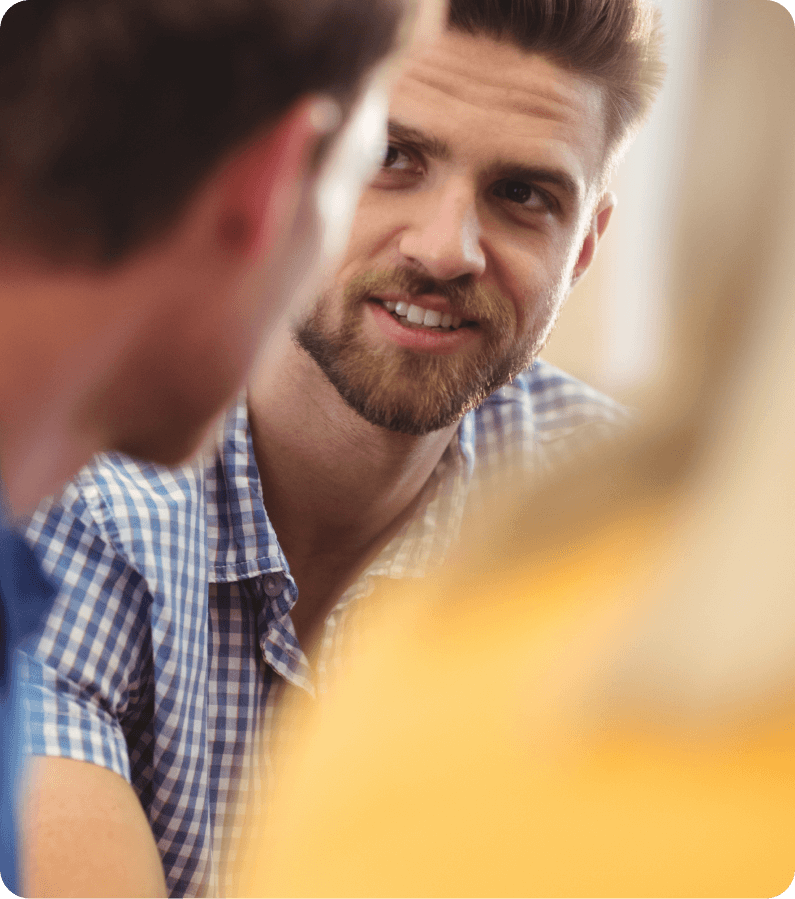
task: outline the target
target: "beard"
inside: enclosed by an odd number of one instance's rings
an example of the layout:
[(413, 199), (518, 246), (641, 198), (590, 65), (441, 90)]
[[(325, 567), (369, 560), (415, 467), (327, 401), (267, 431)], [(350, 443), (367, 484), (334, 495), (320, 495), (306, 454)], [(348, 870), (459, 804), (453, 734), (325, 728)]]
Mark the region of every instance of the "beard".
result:
[[(350, 280), (343, 290), (343, 311), (340, 326), (335, 330), (327, 319), (333, 295), (326, 293), (293, 332), (293, 341), (311, 357), (345, 402), (369, 423), (402, 434), (421, 436), (451, 425), (526, 368), (540, 350), (552, 327), (545, 328), (542, 336), (532, 335), (522, 340), (511, 340), (515, 322), (512, 304), (497, 291), (477, 285), (469, 276), (451, 281), (438, 281), (405, 268), (387, 272), (366, 273)], [(371, 346), (362, 335), (362, 305), (373, 297), (386, 292), (400, 292), (414, 298), (429, 293), (445, 297), (457, 317), (476, 321), (482, 335), (478, 352), (446, 355), (413, 351), (396, 345)]]

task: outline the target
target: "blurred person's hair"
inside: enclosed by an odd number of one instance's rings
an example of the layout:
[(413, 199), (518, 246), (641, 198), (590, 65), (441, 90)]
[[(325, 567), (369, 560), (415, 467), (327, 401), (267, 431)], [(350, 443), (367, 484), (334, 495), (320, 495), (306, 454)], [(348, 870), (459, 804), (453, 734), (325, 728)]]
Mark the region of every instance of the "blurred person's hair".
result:
[(664, 77), (665, 67), (662, 57), (663, 38), (659, 10), (647, 0), (450, 0), (448, 21), (452, 27), (474, 35), (480, 34), (511, 42), (524, 51), (541, 55), (602, 87), (606, 96), (606, 114), (605, 177), (610, 172), (647, 117)]
[(397, 44), (406, 4), (400, 0), (24, 0), (7, 10), (0, 30), (0, 242), (35, 250), (57, 261), (113, 264), (165, 231), (174, 222), (197, 186), (229, 152), (289, 109), (300, 97), (318, 92), (334, 97), (345, 112), (351, 107), (364, 76)]

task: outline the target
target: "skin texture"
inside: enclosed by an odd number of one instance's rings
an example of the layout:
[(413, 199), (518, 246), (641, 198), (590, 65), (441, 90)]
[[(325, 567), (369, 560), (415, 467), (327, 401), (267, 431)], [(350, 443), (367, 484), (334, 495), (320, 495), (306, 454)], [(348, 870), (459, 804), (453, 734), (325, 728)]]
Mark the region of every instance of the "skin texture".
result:
[[(455, 381), (462, 371), (473, 380), (477, 398), (482, 361), (513, 356), (525, 362), (544, 343), (570, 287), (588, 268), (612, 212), (613, 196), (598, 194), (603, 154), (602, 98), (598, 88), (537, 56), (527, 55), (508, 44), (448, 31), (410, 64), (397, 83), (390, 105), (392, 136), (385, 166), (364, 194), (358, 208), (350, 242), (338, 274), (308, 320), (298, 322), (299, 331), (311, 330), (366, 401), (375, 397), (377, 407), (415, 410), (421, 420), (429, 393), (445, 402), (444, 382)], [(249, 403), (255, 452), (268, 511), (299, 587), (300, 599), (291, 613), (299, 636), (311, 645), (319, 623), (356, 574), (402, 522), (451, 439), (458, 415), (433, 428), (388, 429), (352, 408), (312, 358), (295, 345), (288, 330), (274, 335), (250, 382)], [(354, 286), (373, 275), (386, 277), (399, 295), (402, 274), (426, 284), (421, 302), (443, 310), (454, 302), (489, 323), (471, 331), (471, 337), (446, 349), (409, 347), (378, 324), (376, 306)], [(343, 359), (338, 349), (341, 338), (348, 342)]]
[(148, 822), (135, 794), (127, 782), (113, 772), (89, 763), (57, 758), (31, 759), (24, 795), (28, 797), (24, 810), (26, 833), (22, 862), (25, 896), (131, 896), (150, 897), (167, 895), (159, 856)]

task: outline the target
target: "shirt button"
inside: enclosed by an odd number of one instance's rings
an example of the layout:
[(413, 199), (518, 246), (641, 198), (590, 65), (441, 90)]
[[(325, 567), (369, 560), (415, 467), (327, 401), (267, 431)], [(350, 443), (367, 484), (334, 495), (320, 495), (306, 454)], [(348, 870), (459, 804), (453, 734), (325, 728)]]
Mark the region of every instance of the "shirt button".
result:
[(273, 597), (280, 595), (283, 589), (283, 586), (281, 577), (277, 575), (269, 575), (264, 578), (263, 585), (265, 591), (268, 596)]

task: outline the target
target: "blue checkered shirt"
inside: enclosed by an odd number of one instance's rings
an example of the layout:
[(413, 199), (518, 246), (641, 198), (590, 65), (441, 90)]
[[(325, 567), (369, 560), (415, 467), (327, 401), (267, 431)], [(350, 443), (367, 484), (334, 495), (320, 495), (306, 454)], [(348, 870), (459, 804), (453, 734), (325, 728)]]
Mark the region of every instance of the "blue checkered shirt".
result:
[(315, 692), (332, 676), (363, 603), (356, 602), (372, 589), (375, 578), (419, 577), (445, 556), (458, 530), (467, 501), (510, 456), (521, 460), (529, 473), (539, 473), (587, 445), (596, 434), (612, 431), (627, 418), (621, 406), (541, 361), (466, 416), (423, 491), (419, 509), (342, 598), (326, 621), (317, 658), (312, 667), (297, 642), (290, 615), (298, 591), (265, 510), (243, 396), (227, 418), (214, 464), (168, 469), (109, 453), (99, 457), (72, 482), (57, 503), (41, 506), (26, 531), (45, 567), (63, 587), (35, 652), (25, 659), (31, 753), (89, 761), (115, 771), (133, 785), (151, 824), (172, 896), (221, 895), (235, 891), (233, 881), (224, 874), (219, 860), (227, 858), (232, 872), (242, 823), (235, 794), (256, 798), (268, 785), (272, 715), (281, 686)]

